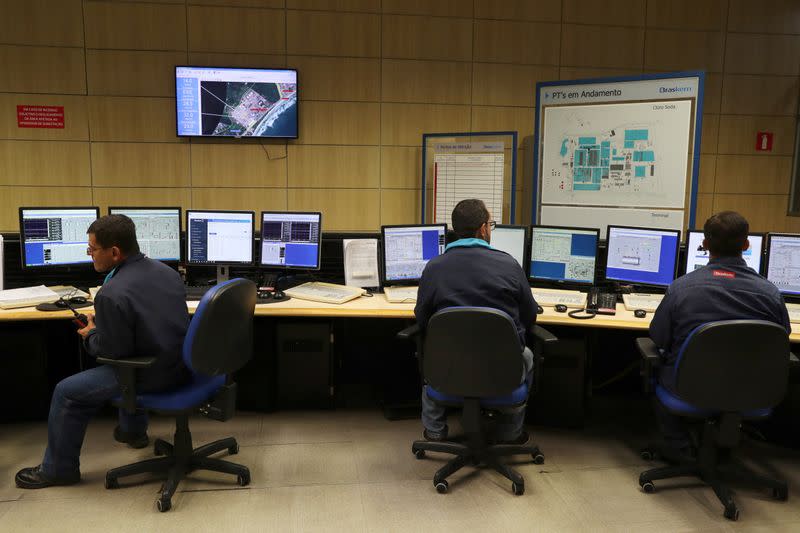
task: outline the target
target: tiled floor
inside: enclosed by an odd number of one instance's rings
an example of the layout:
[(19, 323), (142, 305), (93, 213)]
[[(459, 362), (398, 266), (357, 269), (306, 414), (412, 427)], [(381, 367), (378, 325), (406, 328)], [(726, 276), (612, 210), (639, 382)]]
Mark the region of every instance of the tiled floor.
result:
[[(154, 506), (158, 482), (149, 482), (110, 491), (103, 488), (105, 470), (149, 456), (151, 449), (132, 450), (112, 440), (113, 419), (100, 419), (91, 424), (82, 455), (83, 482), (75, 486), (24, 492), (14, 486), (13, 475), (19, 468), (38, 464), (46, 438), (45, 423), (0, 425), (0, 531), (134, 531), (138, 533), (154, 531), (584, 531), (800, 531), (800, 452), (749, 442), (745, 450), (756, 464), (778, 470), (790, 481), (790, 501), (774, 502), (764, 493), (742, 489), (736, 491), (742, 517), (736, 524), (723, 519), (722, 509), (711, 490), (690, 479), (659, 482), (657, 494), (644, 494), (637, 485), (638, 472), (648, 467), (635, 450), (647, 440), (646, 432), (634, 429), (647, 424), (641, 412), (623, 416), (602, 416), (585, 430), (531, 428), (548, 461), (542, 467), (520, 461), (518, 467), (527, 482), (524, 496), (512, 496), (509, 482), (494, 472), (467, 469), (452, 478), (449, 494), (437, 495), (430, 478), (443, 460), (442, 455), (418, 462), (410, 452), (410, 443), (421, 434), (418, 420), (387, 422), (378, 410), (342, 410), (308, 412), (242, 413), (226, 424), (198, 418), (191, 422), (195, 444), (230, 435), (236, 436), (242, 448), (235, 460), (251, 467), (252, 484), (242, 489), (224, 475), (198, 472), (181, 484), (170, 513), (158, 513)], [(150, 435), (169, 439), (173, 430), (169, 419), (159, 418), (152, 422)]]

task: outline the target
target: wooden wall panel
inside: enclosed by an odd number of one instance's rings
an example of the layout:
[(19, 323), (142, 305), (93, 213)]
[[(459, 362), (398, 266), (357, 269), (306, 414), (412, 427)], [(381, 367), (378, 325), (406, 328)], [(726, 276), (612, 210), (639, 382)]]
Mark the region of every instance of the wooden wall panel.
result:
[(647, 0), (647, 27), (692, 30), (724, 31), (725, 27), (725, 21), (727, 6), (727, 0)]
[(723, 49), (724, 33), (717, 32), (681, 31), (648, 29), (645, 47), (645, 68), (663, 70), (705, 70), (711, 72), (723, 72)]
[(0, 43), (74, 47), (82, 47), (84, 43), (82, 0), (34, 0), (16, 1), (6, 0), (0, 3)]
[[(739, 116), (721, 115), (719, 125), (719, 133), (718, 154), (727, 154), (755, 155), (756, 136), (758, 131), (769, 131), (774, 133), (773, 144), (773, 151), (768, 155), (792, 155), (794, 148), (794, 144), (796, 124), (796, 119), (791, 117)], [(758, 154), (765, 154), (765, 152), (758, 152)]]
[(472, 64), (463, 62), (423, 61), (386, 59), (382, 61), (381, 72), (382, 102), (469, 104), (471, 98)]
[(715, 114), (704, 114), (703, 117), (701, 135), (701, 153), (705, 154), (710, 153), (717, 153), (719, 134), (719, 126), (720, 116)]
[[(185, 3), (189, 5), (205, 5), (231, 7), (271, 8), (280, 9), (286, 7), (286, 0), (189, 0)], [(184, 3), (179, 0), (170, 0), (176, 3)]]
[(291, 9), (299, 9), (323, 11), (352, 11), (359, 12), (380, 13), (381, 0), (287, 0), (286, 8)]
[(644, 36), (644, 30), (632, 28), (618, 28), (565, 24), (561, 50), (561, 65), (569, 66), (640, 68), (643, 62)]
[(421, 219), (421, 192), (419, 189), (399, 190), (396, 189), (392, 190), (383, 189), (380, 195), (380, 225), (387, 225), (412, 224), (418, 224)]
[(378, 188), (380, 184), (380, 149), (376, 146), (333, 146), (292, 145), (288, 146), (288, 187), (293, 188)]
[(96, 96), (88, 98), (89, 118), (92, 141), (140, 141), (163, 142), (179, 142), (176, 132), (175, 98), (151, 98)]
[(371, 14), (335, 13), (296, 11), (287, 11), (287, 50), (289, 54), (300, 55), (349, 56), (362, 57), (380, 57), (380, 16)]
[(67, 48), (28, 46), (0, 45), (0, 78), (0, 92), (79, 94), (86, 94), (86, 80), (84, 66), (84, 52), (82, 48)]
[(299, 87), (301, 100), (362, 101), (380, 101), (381, 63), (379, 59), (299, 56), (288, 56), (287, 65), (298, 70)]
[(286, 160), (282, 158), (271, 159), (265, 146), (257, 143), (238, 144), (230, 143), (212, 143), (192, 143), (190, 152), (192, 177), (191, 181), (192, 187), (286, 187)]
[(186, 32), (186, 10), (184, 6), (159, 4), (141, 4), (98, 2), (85, 2), (84, 7), (84, 15), (86, 31), (86, 48), (130, 49), (141, 50), (185, 50), (187, 41)]
[(482, 63), (473, 63), (472, 93), (472, 105), (518, 106), (533, 107), (535, 103), (535, 91), (536, 83), (540, 81), (550, 81), (558, 79), (558, 68), (554, 66), (536, 66)]
[(719, 155), (717, 161), (717, 173), (720, 178), (716, 180), (715, 193), (787, 194), (789, 188), (789, 183), (791, 175), (792, 158), (788, 156), (759, 156)]
[(488, 19), (500, 19), (504, 20), (557, 22), (561, 22), (561, 0), (505, 0), (501, 2), (494, 0), (475, 0), (475, 18)]
[(573, 80), (600, 77), (610, 77), (633, 76), (642, 74), (642, 68), (632, 68), (628, 69), (622, 68), (600, 68), (578, 67), (565, 67), (563, 66), (559, 68), (559, 80)]
[(730, 4), (728, 16), (728, 31), (775, 33), (800, 34), (800, 11), (796, 0), (771, 0), (767, 2), (756, 2), (749, 0), (729, 0)]
[(563, 21), (569, 23), (605, 25), (610, 26), (643, 26), (645, 21), (645, 2), (638, 0), (563, 0)]
[(383, 15), (382, 20), (382, 54), (384, 58), (429, 59), (439, 60), (468, 61), (472, 60), (472, 35), (473, 21), (468, 19), (432, 18), (417, 16)]
[[(65, 95), (22, 94), (16, 93), (0, 93), (0, 139), (66, 140), (88, 140), (88, 124), (86, 98), (83, 96)], [(19, 128), (17, 120), (17, 105), (56, 106), (64, 106), (64, 129)]]
[(439, 0), (435, 1), (425, 0), (382, 0), (382, 9), (384, 13), (407, 15), (422, 15), (446, 17), (461, 17), (472, 18), (473, 14), (473, 0)]
[(146, 207), (169, 206), (180, 206), (184, 212), (191, 207), (191, 188), (169, 188), (161, 187), (157, 188), (141, 187), (132, 188), (120, 187), (99, 187), (95, 186), (93, 190), (93, 201), (100, 209), (101, 215), (106, 214), (109, 206), (125, 206)]
[(474, 28), (475, 34), (474, 61), (494, 63), (505, 63), (555, 65), (559, 64), (559, 44), (561, 36), (561, 25), (550, 23), (504, 21), (486, 20), (476, 20)]
[(800, 35), (768, 35), (728, 33), (726, 43), (726, 60), (725, 69), (727, 74), (759, 74), (788, 75), (795, 76), (800, 75)]
[(374, 103), (334, 102), (303, 102), (299, 117), (299, 137), (297, 141), (290, 141), (298, 144), (311, 144), (378, 145), (380, 141), (380, 104)]
[(253, 54), (209, 52), (200, 52), (190, 51), (188, 54), (188, 61), (190, 65), (203, 66), (249, 67), (252, 68), (280, 68), (286, 66), (286, 58), (284, 55), (266, 54)]
[(288, 189), (288, 209), (299, 211), (321, 211), (324, 231), (365, 231), (374, 230), (380, 226), (380, 194), (378, 189)]
[(383, 146), (380, 153), (380, 168), (381, 188), (386, 189), (412, 189), (420, 187), (421, 179), (422, 151), (420, 147), (401, 147)]
[(0, 185), (45, 186), (89, 186), (91, 182), (91, 175), (89, 151), (89, 144), (84, 142), (38, 141), (0, 141)]
[(800, 94), (800, 77), (735, 75), (727, 75), (724, 79), (722, 98), (722, 113), (729, 114), (796, 115), (798, 111), (798, 98)]
[(420, 146), (423, 133), (444, 133), (470, 131), (470, 106), (423, 104), (381, 104), (381, 141), (384, 146)]
[(535, 108), (499, 107), (472, 106), (472, 131), (517, 131), (519, 135), (518, 143), (521, 143), (521, 138), (529, 135), (533, 135), (535, 118)]
[(698, 181), (698, 193), (714, 193), (715, 189), (715, 183), (717, 163), (717, 156), (710, 154), (702, 154), (700, 157), (700, 163)]
[(719, 113), (721, 108), (723, 75), (715, 73), (707, 73), (705, 79), (704, 94), (703, 111), (706, 113)]
[(119, 143), (93, 142), (91, 146), (91, 159), (93, 186), (128, 187), (186, 187), (190, 186), (189, 145), (173, 143)]
[(189, 49), (193, 51), (233, 52), (273, 54), (285, 52), (285, 33), (286, 29), (285, 12), (281, 10), (190, 6), (188, 10), (188, 24), (189, 28), (188, 43)]
[(187, 52), (132, 51), (112, 50), (86, 50), (86, 66), (88, 82), (88, 93), (92, 95), (151, 96), (172, 97), (175, 93), (175, 66), (187, 64)]
[(695, 215), (695, 221), (694, 228), (702, 228), (705, 222), (714, 212), (714, 195), (712, 194), (701, 193), (697, 195), (697, 199)]
[(260, 210), (287, 210), (287, 189), (279, 188), (210, 188), (194, 186), (191, 190), (191, 201), (192, 209), (252, 210), (256, 212), (257, 217)]
[(789, 230), (786, 216), (788, 205), (788, 195), (744, 194), (714, 194), (713, 213), (725, 210), (732, 210), (740, 213), (748, 220), (751, 232), (777, 232)]
[(61, 206), (92, 205), (92, 189), (88, 187), (50, 187), (0, 186), (0, 231), (11, 232), (19, 232), (19, 206)]

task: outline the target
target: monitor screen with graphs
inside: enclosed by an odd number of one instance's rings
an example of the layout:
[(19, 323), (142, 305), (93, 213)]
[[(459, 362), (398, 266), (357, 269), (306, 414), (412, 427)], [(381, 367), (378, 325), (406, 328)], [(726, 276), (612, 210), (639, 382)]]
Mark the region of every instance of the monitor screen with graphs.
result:
[(383, 285), (392, 284), (414, 283), (418, 281), (428, 261), (444, 252), (446, 235), (446, 224), (431, 224), (429, 225), (403, 226), (382, 226)]
[(532, 281), (562, 282), (592, 285), (595, 281), (596, 261), (599, 238), (599, 229), (591, 228), (576, 228), (536, 225), (531, 227), (531, 256), (529, 276)]
[(109, 207), (109, 214), (120, 214), (128, 216), (134, 222), (136, 229), (136, 235), (140, 250), (144, 254), (149, 258), (166, 262), (179, 262), (181, 258), (180, 249), (180, 229), (181, 207), (145, 207), (141, 208), (127, 207)]
[(260, 264), (267, 267), (294, 268), (316, 270), (320, 269), (321, 245), (321, 212), (262, 212), (261, 241), (261, 251)]
[(680, 230), (641, 228), (608, 225), (607, 234), (607, 248), (606, 279), (620, 282), (640, 285), (667, 286), (675, 279), (680, 238)]
[(800, 295), (800, 234), (769, 234), (767, 248), (767, 259), (766, 276), (784, 295)]
[(23, 268), (73, 265), (93, 262), (92, 258), (87, 254), (88, 228), (99, 217), (99, 209), (95, 207), (21, 207), (19, 211), (20, 225), (21, 256)]

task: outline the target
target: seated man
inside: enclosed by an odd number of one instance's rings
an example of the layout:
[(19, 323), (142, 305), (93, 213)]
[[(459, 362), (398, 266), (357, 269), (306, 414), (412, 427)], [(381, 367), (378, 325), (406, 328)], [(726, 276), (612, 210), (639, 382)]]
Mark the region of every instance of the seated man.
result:
[[(423, 331), (429, 319), (436, 311), (453, 306), (471, 306), (495, 308), (505, 312), (515, 321), (525, 365), (521, 382), (530, 376), (533, 364), (533, 354), (526, 346), (526, 339), (532, 331), (536, 318), (536, 304), (526, 277), (519, 264), (513, 257), (490, 246), (491, 230), (495, 223), (482, 200), (468, 199), (457, 203), (452, 214), (452, 227), (458, 239), (447, 246), (444, 254), (433, 259), (427, 264), (421, 276), (415, 312), (417, 322)], [(422, 398), (422, 419), (425, 438), (429, 440), (443, 440), (447, 438), (448, 429), (445, 409), (429, 399), (423, 387)], [(514, 415), (511, 423), (499, 425), (497, 439), (504, 442), (525, 443), (529, 437), (523, 430), (525, 412), (522, 410)]]
[[(97, 219), (88, 229), (88, 243), (87, 254), (91, 255), (95, 270), (108, 273), (94, 303), (96, 315), (88, 314), (88, 325), (77, 332), (84, 338), (84, 346), (90, 355), (117, 358), (153, 355), (158, 360), (153, 366), (139, 373), (138, 392), (154, 392), (171, 389), (187, 381), (190, 375), (182, 360), (182, 346), (189, 322), (184, 286), (178, 273), (160, 262), (147, 258), (140, 252), (133, 221), (124, 215), (110, 215)], [(52, 397), (48, 423), (48, 444), (40, 466), (21, 469), (14, 478), (18, 487), (32, 489), (77, 483), (80, 479), (79, 457), (88, 422), (102, 405), (121, 393), (113, 367), (102, 365), (66, 378), (57, 384)], [(130, 415), (120, 409), (119, 424), (114, 432), (115, 439), (137, 448), (148, 446), (146, 412)]]
[[(661, 351), (662, 357), (659, 383), (674, 393), (674, 366), (681, 347), (690, 333), (700, 325), (714, 321), (738, 319), (754, 319), (770, 321), (779, 324), (791, 333), (789, 317), (781, 294), (775, 286), (746, 265), (741, 253), (749, 248), (749, 224), (743, 216), (735, 212), (725, 211), (712, 216), (705, 222), (703, 247), (709, 252), (709, 264), (677, 279), (671, 284), (653, 317), (649, 330), (651, 339)], [(674, 451), (690, 455), (694, 454), (687, 430), (679, 417), (668, 412), (659, 402), (654, 400), (656, 416), (666, 445)]]

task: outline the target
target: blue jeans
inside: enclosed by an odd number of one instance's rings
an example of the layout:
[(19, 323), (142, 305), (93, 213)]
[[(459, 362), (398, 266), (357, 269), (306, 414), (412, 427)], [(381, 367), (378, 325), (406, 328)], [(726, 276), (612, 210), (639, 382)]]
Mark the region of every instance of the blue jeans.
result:
[[(56, 478), (75, 476), (80, 472), (79, 456), (87, 427), (90, 419), (105, 403), (120, 395), (120, 388), (113, 368), (105, 365), (101, 365), (66, 378), (57, 384), (52, 397), (48, 421), (48, 443), (42, 463), (42, 470), (45, 476)], [(119, 425), (124, 432), (141, 433), (146, 431), (148, 422), (145, 410), (131, 415), (120, 409), (119, 416)]]
[[(446, 409), (427, 396), (427, 385), (422, 388), (422, 423), (431, 438), (446, 438), (448, 433)], [(506, 421), (497, 422), (495, 438), (499, 440), (512, 440), (518, 437), (523, 430), (525, 415), (524, 408), (512, 414)], [(530, 387), (533, 376), (533, 352), (526, 346), (522, 354), (524, 365), (523, 373), (520, 383), (527, 381)]]

